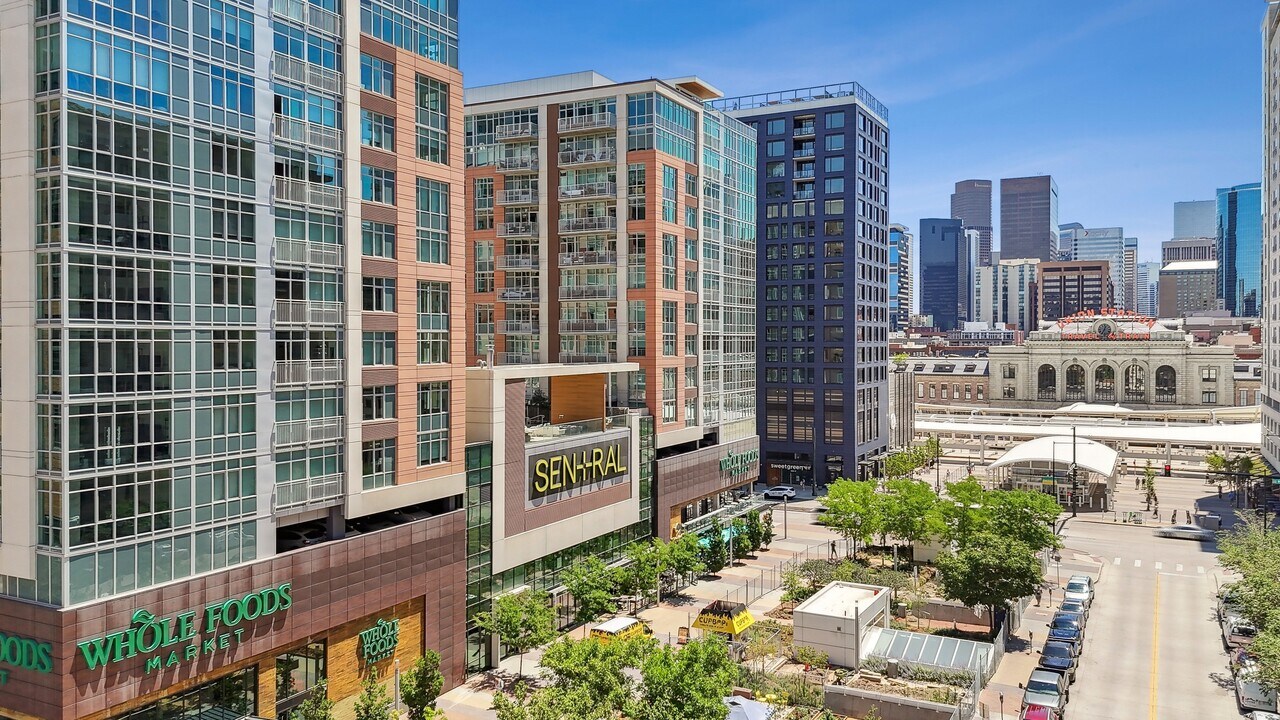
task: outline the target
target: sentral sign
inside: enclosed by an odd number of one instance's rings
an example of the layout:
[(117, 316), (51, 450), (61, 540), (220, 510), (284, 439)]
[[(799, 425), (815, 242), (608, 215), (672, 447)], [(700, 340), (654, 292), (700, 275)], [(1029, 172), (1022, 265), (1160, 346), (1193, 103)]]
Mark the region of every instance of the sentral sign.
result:
[(48, 674), (53, 668), (51, 643), (39, 641), (11, 633), (0, 632), (0, 686), (8, 682), (10, 668), (14, 668)]
[(528, 500), (533, 501), (553, 500), (563, 496), (600, 488), (628, 478), (631, 463), (629, 450), (630, 434), (606, 438), (598, 438), (575, 445), (540, 452), (528, 455)]
[(168, 668), (228, 649), (243, 641), (246, 625), (288, 609), (292, 604), (291, 581), (279, 585), (209, 604), (200, 610), (192, 610), (161, 618), (146, 608), (135, 609), (130, 627), (76, 644), (89, 670), (109, 666), (139, 655), (148, 656), (145, 662), (145, 673)]

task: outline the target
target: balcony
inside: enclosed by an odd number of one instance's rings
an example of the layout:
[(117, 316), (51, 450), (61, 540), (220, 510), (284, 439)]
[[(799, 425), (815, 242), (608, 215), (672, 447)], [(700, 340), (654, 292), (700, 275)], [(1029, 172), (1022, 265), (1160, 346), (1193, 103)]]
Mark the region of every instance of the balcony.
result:
[(507, 302), (527, 302), (532, 303), (539, 301), (539, 292), (538, 288), (528, 287), (503, 287), (498, 292), (498, 299)]
[(298, 179), (280, 177), (276, 177), (273, 188), (275, 202), (288, 203), (336, 210), (341, 208), (342, 198), (342, 192), (340, 187), (317, 184)]
[(558, 195), (561, 201), (570, 201), (604, 197), (612, 198), (617, 196), (617, 190), (616, 183), (610, 182), (593, 182), (561, 186), (558, 190)]
[(495, 128), (495, 139), (500, 142), (535, 139), (538, 135), (536, 123), (528, 122), (518, 122), (500, 125)]
[(273, 382), (275, 388), (339, 383), (343, 381), (343, 361), (336, 359), (328, 360), (293, 360), (276, 362), (273, 375)]
[(304, 241), (288, 239), (276, 239), (275, 244), (275, 263), (280, 264), (333, 268), (341, 267), (343, 258), (341, 245), (322, 243), (311, 243)]
[(593, 114), (559, 118), (557, 126), (558, 133), (565, 134), (616, 127), (616, 117), (614, 113), (609, 112), (593, 113)]
[(793, 137), (799, 138), (802, 137), (813, 137), (816, 133), (816, 126), (812, 124), (797, 125), (793, 130)]
[(340, 130), (278, 114), (274, 117), (274, 137), (277, 142), (289, 143), (317, 147), (336, 152), (342, 152), (342, 134)]
[(558, 162), (561, 167), (594, 165), (601, 164), (611, 164), (616, 162), (617, 153), (614, 147), (601, 147), (600, 148), (580, 150), (570, 150), (559, 152), (558, 157)]
[(304, 445), (330, 442), (342, 439), (343, 417), (327, 417), (281, 422), (276, 422), (273, 443), (276, 450)]
[(538, 159), (533, 156), (523, 156), (521, 157), (507, 157), (499, 158), (496, 163), (496, 169), (500, 172), (526, 172), (537, 171), (539, 166)]
[(562, 439), (566, 437), (600, 432), (611, 429), (626, 427), (627, 423), (628, 413), (624, 410), (619, 411), (615, 408), (609, 408), (607, 417), (560, 423), (541, 423), (526, 427), (526, 444), (531, 445), (536, 443)]
[(617, 231), (617, 218), (613, 216), (591, 216), (589, 217), (576, 217), (560, 218), (559, 223), (559, 233), (594, 232), (606, 232)]
[(341, 498), (343, 494), (343, 474), (330, 474), (275, 484), (275, 510), (280, 511), (303, 508), (310, 506), (324, 504)]
[(795, 189), (792, 194), (794, 200), (805, 200), (814, 199), (815, 195), (814, 189), (811, 188), (807, 189)]
[(275, 15), (295, 20), (306, 26), (317, 29), (336, 38), (341, 38), (341, 21), (339, 15), (304, 0), (272, 0), (271, 5), (272, 10)]
[(524, 221), (517, 221), (515, 222), (509, 222), (499, 223), (497, 227), (497, 236), (502, 238), (537, 237), (538, 233), (538, 225), (536, 222)]
[(612, 355), (608, 353), (599, 353), (569, 352), (561, 351), (558, 355), (559, 362), (569, 364), (598, 363), (612, 362), (614, 359)]
[(559, 253), (559, 267), (563, 268), (576, 267), (611, 266), (617, 266), (617, 253), (613, 251), (584, 251), (580, 252)]
[(500, 255), (495, 258), (496, 269), (506, 271), (538, 271), (540, 264), (539, 257), (532, 255)]
[(794, 149), (792, 157), (796, 159), (810, 159), (814, 158), (816, 154), (815, 147), (810, 146)]
[(343, 78), (342, 73), (275, 52), (272, 57), (272, 74), (277, 79), (301, 85), (308, 88), (322, 90), (339, 96), (343, 91)]
[(594, 285), (566, 286), (562, 285), (558, 291), (559, 300), (582, 300), (617, 299), (617, 285)]
[(274, 305), (274, 316), (276, 325), (341, 325), (343, 318), (343, 303), (337, 302), (277, 299)]
[(815, 177), (815, 172), (813, 169), (801, 170), (794, 170), (793, 177), (796, 181), (805, 180), (813, 180)]
[(537, 335), (540, 329), (538, 324), (531, 320), (504, 320), (498, 322), (498, 332), (511, 335)]
[(531, 353), (509, 352), (495, 353), (495, 362), (499, 365), (520, 365), (535, 364), (539, 363), (539, 359), (537, 355)]
[(538, 203), (537, 191), (532, 188), (514, 188), (512, 189), (505, 189), (498, 193), (497, 199), (498, 205), (530, 205)]
[(617, 321), (613, 319), (577, 319), (567, 320), (563, 319), (559, 321), (560, 334), (612, 334), (617, 332)]

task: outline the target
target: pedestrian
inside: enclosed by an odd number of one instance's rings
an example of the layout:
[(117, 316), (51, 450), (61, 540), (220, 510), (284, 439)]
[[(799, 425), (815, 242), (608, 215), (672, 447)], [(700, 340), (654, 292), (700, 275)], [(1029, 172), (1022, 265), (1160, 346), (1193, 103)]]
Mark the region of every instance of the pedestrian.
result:
[(1217, 496), (1220, 500), (1221, 499), (1223, 494), (1221, 485), (1217, 485)]
[(1036, 605), (1040, 607), (1042, 596), (1042, 591), (1043, 585), (1036, 587), (1034, 593), (1036, 600)]
[(1139, 478), (1135, 476), (1134, 480), (1135, 484), (1135, 490), (1139, 489), (1140, 487), (1140, 480)]
[(834, 560), (836, 557), (836, 543), (833, 539), (830, 544), (830, 559)]
[(1028, 631), (1028, 652), (1030, 655), (1034, 650), (1034, 635), (1032, 631)]

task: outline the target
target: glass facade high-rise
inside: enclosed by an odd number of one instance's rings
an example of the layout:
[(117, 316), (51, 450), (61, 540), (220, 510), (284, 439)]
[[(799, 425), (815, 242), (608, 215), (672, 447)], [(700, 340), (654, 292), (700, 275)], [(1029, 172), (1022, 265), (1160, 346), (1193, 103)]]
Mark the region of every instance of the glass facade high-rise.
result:
[(1058, 245), (1060, 257), (1065, 261), (1082, 261), (1087, 260), (1106, 261), (1110, 269), (1114, 302), (1120, 307), (1128, 307), (1123, 293), (1126, 286), (1125, 270), (1126, 246), (1123, 229), (1119, 227), (1093, 228), (1085, 228), (1078, 223), (1060, 225)]
[(977, 252), (979, 267), (991, 266), (993, 262), (991, 255), (993, 238), (992, 207), (992, 181), (972, 179), (956, 182), (954, 191), (950, 199), (951, 218), (961, 220), (964, 228), (978, 231), (979, 237)]
[[(1210, 238), (1216, 235), (1216, 215), (1217, 209), (1215, 200), (1200, 200), (1174, 202), (1174, 225), (1173, 238)], [(1213, 259), (1211, 258), (1175, 258), (1179, 259)]]
[(912, 268), (912, 248), (914, 244), (914, 235), (904, 225), (890, 224), (889, 261), (889, 281), (888, 294), (890, 306), (890, 329), (894, 331), (905, 330), (909, 325), (910, 317), (913, 312), (914, 290), (914, 280)]
[(1258, 317), (1260, 310), (1260, 298), (1263, 261), (1261, 198), (1261, 183), (1250, 183), (1217, 190), (1217, 259), (1219, 264), (1218, 293), (1224, 304), (1224, 308), (1236, 317)]
[(1050, 175), (1002, 179), (1000, 183), (1001, 202), (1000, 257), (1005, 259), (1030, 258), (1046, 261), (1058, 259), (1058, 189), (1056, 183)]
[(934, 328), (945, 331), (961, 328), (970, 318), (972, 306), (971, 292), (976, 252), (960, 220), (933, 218), (921, 219), (917, 247), (918, 252), (920, 313), (932, 317)]
[(759, 394), (762, 471), (770, 482), (826, 484), (839, 477), (871, 477), (888, 444), (887, 336), (890, 320), (890, 230), (888, 220), (889, 133), (886, 108), (857, 83), (846, 83), (715, 101), (714, 106), (755, 127), (759, 146), (757, 223), (760, 248), (756, 262), (761, 308), (757, 316)]

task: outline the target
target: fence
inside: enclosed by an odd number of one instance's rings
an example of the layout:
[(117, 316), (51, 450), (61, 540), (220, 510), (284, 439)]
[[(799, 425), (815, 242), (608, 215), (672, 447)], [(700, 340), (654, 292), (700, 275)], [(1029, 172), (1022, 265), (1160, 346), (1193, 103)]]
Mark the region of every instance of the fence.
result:
[(810, 560), (829, 558), (829, 541), (822, 541), (796, 551), (771, 567), (760, 569), (758, 577), (746, 579), (744, 584), (725, 593), (723, 600), (748, 605), (781, 586), (786, 572), (804, 562)]

